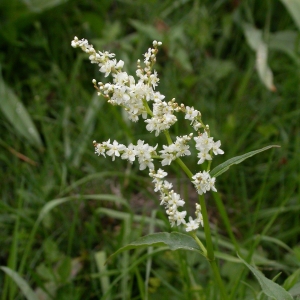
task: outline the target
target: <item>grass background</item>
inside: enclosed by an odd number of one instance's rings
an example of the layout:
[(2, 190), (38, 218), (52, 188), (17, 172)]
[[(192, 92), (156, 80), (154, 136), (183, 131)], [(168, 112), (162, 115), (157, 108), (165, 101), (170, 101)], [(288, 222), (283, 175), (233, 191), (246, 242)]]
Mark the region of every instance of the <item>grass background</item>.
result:
[[(0, 4), (0, 60), (2, 77), (0, 87), (0, 146), (1, 185), (0, 220), (0, 265), (9, 267), (26, 280), (40, 299), (218, 299), (219, 295), (211, 278), (208, 263), (203, 259), (191, 253), (163, 251), (158, 249), (140, 250), (124, 253), (104, 267), (105, 258), (127, 243), (147, 233), (159, 231), (171, 231), (163, 209), (151, 188), (147, 172), (139, 172), (137, 166), (96, 156), (91, 142), (95, 139), (100, 142), (110, 138), (125, 144), (143, 139), (154, 145), (158, 141), (145, 130), (142, 122), (137, 124), (129, 123), (117, 107), (112, 107), (96, 96), (91, 82), (93, 78), (104, 80), (96, 67), (89, 63), (87, 55), (69, 46), (73, 37), (86, 38), (99, 50), (109, 50), (125, 61), (127, 71), (133, 73), (138, 60), (156, 38), (163, 42), (156, 67), (160, 78), (159, 91), (169, 99), (175, 97), (178, 102), (193, 106), (201, 111), (204, 122), (210, 125), (212, 136), (221, 140), (225, 155), (214, 160), (214, 166), (234, 156), (275, 143), (282, 147), (258, 155), (231, 169), (217, 179), (217, 187), (231, 220), (231, 227), (241, 248), (253, 254), (252, 258), (269, 279), (282, 272), (276, 281), (282, 284), (292, 273), (296, 284), (299, 276), (300, 256), (299, 237), (300, 229), (299, 208), (300, 131), (299, 120), (299, 16), (296, 9), (291, 15), (282, 1), (139, 1), (76, 1), (33, 1), (2, 0)], [(257, 282), (246, 272), (240, 273), (241, 265), (224, 258), (219, 261), (222, 275), (234, 299), (253, 299), (260, 289)], [(264, 85), (255, 68), (256, 55), (245, 38), (244, 22), (259, 29), (268, 47), (268, 63), (273, 73), (276, 91), (271, 91)], [(218, 251), (235, 257), (234, 247), (226, 232), (221, 215), (211, 194), (206, 196), (210, 220)], [(23, 294), (9, 277), (0, 272), (0, 299), (24, 299)], [(180, 172), (170, 169), (169, 173), (183, 196), (193, 203), (195, 195)], [(182, 119), (171, 131), (172, 136), (189, 133)], [(195, 172), (196, 160), (189, 157), (185, 162)], [(282, 41), (274, 46), (275, 33), (282, 33)], [(260, 234), (258, 245), (252, 247)]]

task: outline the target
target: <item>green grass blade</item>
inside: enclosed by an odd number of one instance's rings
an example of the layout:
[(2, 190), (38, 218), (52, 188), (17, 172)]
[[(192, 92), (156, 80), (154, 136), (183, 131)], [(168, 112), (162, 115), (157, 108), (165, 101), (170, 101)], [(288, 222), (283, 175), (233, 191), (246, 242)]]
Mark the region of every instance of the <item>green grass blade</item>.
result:
[(97, 94), (98, 93), (94, 93), (92, 99), (85, 116), (82, 127), (82, 130), (80, 134), (75, 143), (76, 146), (73, 147), (74, 151), (74, 154), (72, 164), (76, 167), (80, 166), (82, 156), (87, 145), (89, 145), (91, 150), (92, 151), (93, 151), (93, 147), (92, 142), (93, 141), (92, 137), (91, 137), (94, 130), (96, 120), (98, 117), (98, 113), (99, 109), (103, 106), (104, 100), (100, 98)]
[(39, 300), (35, 293), (34, 292), (25, 280), (16, 272), (7, 267), (1, 266), (0, 269), (2, 269), (6, 274), (10, 276), (19, 287), (26, 298), (28, 300)]
[[(120, 219), (124, 220), (129, 214), (129, 213), (122, 212), (111, 209), (105, 208), (98, 208), (96, 211), (96, 213), (102, 213), (107, 215), (113, 218)], [(160, 226), (158, 227), (163, 228), (165, 227), (165, 225), (164, 221), (157, 219), (153, 220), (152, 218), (145, 216), (137, 215), (133, 215), (133, 221), (139, 223), (143, 222), (144, 223), (148, 225), (154, 222), (156, 226)]]
[(84, 200), (92, 200), (109, 201), (118, 203), (128, 207), (128, 204), (126, 200), (117, 196), (104, 194), (102, 195), (81, 195), (77, 197), (71, 196), (73, 197), (68, 197), (56, 199), (50, 201), (44, 205), (44, 206), (40, 212), (37, 222), (38, 223), (54, 208), (69, 201), (81, 199)]
[(24, 138), (31, 144), (36, 146), (42, 149), (42, 142), (39, 134), (37, 130), (35, 125), (32, 120), (24, 105), (16, 95), (11, 88), (9, 88), (3, 80), (0, 74), (0, 108), (5, 116), (9, 121), (12, 125), (17, 133)]
[[(105, 264), (106, 258), (106, 252), (104, 251), (99, 251), (95, 253), (95, 259), (98, 271), (100, 275), (107, 272), (107, 267)], [(111, 299), (111, 297), (109, 294), (110, 279), (108, 275), (104, 275), (100, 277), (100, 283), (103, 294), (105, 293), (107, 294), (107, 298), (105, 299)]]

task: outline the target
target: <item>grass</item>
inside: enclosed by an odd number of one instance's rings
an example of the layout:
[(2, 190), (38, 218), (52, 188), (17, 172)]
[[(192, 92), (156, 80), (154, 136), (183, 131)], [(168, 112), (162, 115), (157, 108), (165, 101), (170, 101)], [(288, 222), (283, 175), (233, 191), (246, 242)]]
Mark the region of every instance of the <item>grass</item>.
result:
[[(141, 126), (127, 122), (118, 108), (109, 106), (104, 100), (95, 96), (91, 82), (93, 78), (101, 79), (97, 69), (89, 63), (85, 55), (71, 48), (70, 43), (74, 35), (91, 39), (98, 50), (111, 50), (126, 62), (130, 72), (134, 72), (135, 62), (146, 51), (152, 39), (160, 39), (164, 45), (158, 56), (157, 69), (161, 77), (160, 91), (168, 97), (199, 109), (215, 138), (221, 140), (225, 155), (214, 162), (215, 166), (224, 160), (271, 144), (279, 144), (281, 148), (265, 152), (233, 168), (218, 178), (217, 187), (230, 221), (230, 227), (244, 256), (255, 261), (269, 279), (282, 272), (276, 282), (282, 283), (300, 267), (299, 242), (299, 171), (300, 167), (299, 86), (299, 68), (294, 59), (281, 52), (270, 50), (268, 62), (273, 72), (277, 92), (270, 92), (261, 82), (254, 68), (255, 54), (246, 42), (240, 22), (247, 21), (261, 29), (272, 33), (284, 30), (297, 30), (292, 18), (279, 1), (268, 5), (256, 0), (237, 5), (233, 2), (187, 1), (137, 1), (133, 4), (129, 1), (73, 1), (36, 12), (17, 2), (2, 1), (0, 36), (0, 61), (3, 79), (1, 91), (10, 89), (9, 98), (1, 97), (0, 139), (1, 193), (0, 211), (1, 243), (0, 262), (20, 275), (34, 290), (37, 295), (43, 294), (46, 299), (166, 299), (218, 299), (219, 295), (205, 259), (182, 251), (172, 252), (158, 248), (125, 252), (104, 267), (103, 262), (116, 250), (141, 236), (153, 232), (172, 231), (156, 196), (149, 187), (150, 181), (146, 172), (139, 172), (137, 166), (94, 156), (92, 142), (113, 139), (126, 144), (142, 138), (153, 144), (157, 142)], [(234, 261), (236, 248), (223, 223), (223, 214), (217, 198), (210, 194), (206, 198), (215, 248), (231, 257), (220, 257), (221, 272), (233, 299), (252, 299), (259, 289), (258, 285), (245, 269)], [(1, 299), (24, 299), (23, 294), (10, 277), (0, 272)], [(22, 131), (28, 124), (24, 115), (16, 116), (11, 107), (15, 98), (22, 103), (34, 125), (40, 142)], [(169, 170), (182, 193), (194, 197), (179, 171)], [(186, 134), (185, 126), (174, 126), (171, 135)], [(186, 164), (194, 171), (195, 159), (186, 159)], [(268, 19), (261, 12), (268, 9)], [(203, 231), (198, 236), (203, 239)]]

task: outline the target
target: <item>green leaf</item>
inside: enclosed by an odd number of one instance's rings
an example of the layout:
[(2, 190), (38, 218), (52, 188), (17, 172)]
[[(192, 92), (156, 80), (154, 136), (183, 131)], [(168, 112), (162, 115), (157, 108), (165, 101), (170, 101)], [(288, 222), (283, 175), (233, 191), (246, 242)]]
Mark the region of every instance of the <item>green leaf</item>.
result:
[(163, 40), (162, 38), (162, 34), (158, 32), (158, 30), (152, 25), (144, 24), (146, 23), (136, 20), (130, 19), (129, 22), (129, 24), (135, 28), (138, 32), (142, 33), (142, 34), (150, 39), (155, 40)]
[(167, 246), (173, 251), (180, 249), (190, 251), (195, 251), (201, 253), (199, 246), (196, 242), (191, 236), (184, 234), (176, 232), (169, 233), (165, 232), (161, 232), (163, 233), (158, 233), (150, 234), (140, 238), (137, 240), (121, 248), (110, 256), (107, 260), (111, 259), (120, 253), (127, 250), (140, 248), (148, 246), (163, 247)]
[(297, 282), (299, 282), (300, 274), (300, 269), (298, 269), (290, 275), (285, 281), (283, 285), (283, 286), (286, 290), (290, 290), (293, 286), (294, 287)]
[(268, 45), (264, 42), (263, 37), (262, 31), (257, 29), (248, 23), (244, 23), (243, 26), (244, 33), (246, 37), (247, 41), (249, 45), (256, 53), (256, 67), (260, 78), (263, 83), (268, 89), (272, 91), (276, 91), (276, 88), (273, 83), (273, 74), (267, 62), (268, 56)]
[(108, 275), (104, 275), (105, 274), (107, 274), (107, 268), (105, 264), (106, 258), (107, 260), (106, 252), (104, 251), (99, 251), (95, 253), (95, 259), (98, 271), (99, 274), (103, 274), (99, 277), (101, 287), (104, 294), (109, 292), (110, 282), (110, 278)]
[(128, 207), (128, 204), (126, 200), (120, 197), (114, 195), (104, 194), (100, 195), (96, 194), (97, 195), (86, 195), (74, 196), (56, 199), (54, 199), (46, 203), (41, 210), (38, 217), (37, 222), (38, 223), (54, 208), (60, 205), (70, 201), (79, 200), (91, 200), (110, 201), (115, 202), (119, 204), (121, 204), (127, 207)]
[[(289, 292), (293, 297), (299, 297), (300, 295), (300, 282), (296, 283), (289, 291)], [(296, 298), (298, 299), (300, 298)]]
[(0, 74), (0, 108), (5, 116), (9, 121), (15, 129), (17, 133), (27, 140), (28, 142), (41, 148), (42, 148), (42, 142), (39, 134), (30, 116), (25, 107), (13, 91), (12, 89), (7, 86)]
[(281, 0), (281, 1), (285, 6), (289, 12), (291, 16), (296, 24), (299, 30), (300, 30), (300, 1), (298, 0)]
[(230, 159), (219, 165), (213, 169), (210, 173), (211, 177), (216, 177), (220, 175), (229, 169), (232, 165), (237, 164), (238, 164), (251, 157), (259, 153), (275, 147), (281, 147), (277, 145), (271, 145), (263, 148), (246, 153), (240, 156), (237, 156)]
[(296, 51), (297, 47), (298, 37), (298, 33), (295, 29), (295, 31), (290, 30), (287, 30), (283, 31), (278, 31), (274, 33), (270, 33), (269, 40), (269, 47), (271, 50), (275, 50), (280, 51), (287, 54), (288, 55), (298, 64), (300, 64), (300, 60), (298, 56)]
[(18, 273), (7, 267), (3, 266), (0, 267), (7, 275), (8, 275), (11, 277), (21, 290), (27, 300), (38, 300), (38, 298), (34, 292), (28, 284)]
[(70, 257), (66, 256), (65, 258), (64, 256), (62, 260), (61, 260), (57, 269), (57, 274), (58, 272), (59, 278), (61, 283), (67, 283), (70, 278), (71, 278), (72, 266), (72, 261)]
[(280, 300), (293, 300), (293, 299), (290, 293), (288, 292), (282, 287), (276, 283), (269, 279), (265, 277), (262, 273), (252, 266), (250, 265), (239, 256), (238, 256), (240, 259), (248, 268), (255, 276), (260, 284), (263, 292), (265, 294), (273, 299)]
[(79, 167), (81, 160), (83, 154), (87, 144), (91, 147), (91, 140), (92, 140), (91, 136), (94, 130), (95, 123), (98, 116), (98, 112), (102, 105), (103, 105), (104, 101), (99, 101), (99, 97), (96, 92), (94, 94), (91, 101), (86, 113), (83, 124), (81, 128), (81, 132), (76, 141), (73, 145), (77, 145), (74, 149), (74, 155), (72, 163), (75, 167)]

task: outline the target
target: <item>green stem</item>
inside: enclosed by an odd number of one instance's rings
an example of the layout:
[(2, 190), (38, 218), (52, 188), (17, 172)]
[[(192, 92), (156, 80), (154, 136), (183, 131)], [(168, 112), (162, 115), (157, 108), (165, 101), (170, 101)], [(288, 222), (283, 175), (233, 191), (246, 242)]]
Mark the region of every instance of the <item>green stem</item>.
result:
[(207, 252), (207, 257), (209, 261), (213, 261), (215, 259), (214, 255), (213, 246), (210, 229), (208, 217), (204, 195), (199, 195), (199, 200), (201, 208), (202, 218), (203, 216), (203, 222), (206, 240)]
[(173, 143), (169, 132), (168, 130), (165, 130), (164, 133), (166, 137), (166, 138), (169, 146), (170, 145)]
[(220, 275), (218, 266), (215, 260), (211, 261), (210, 260), (210, 264), (212, 268), (215, 278), (220, 289), (221, 297), (221, 299), (226, 300), (228, 299), (224, 284)]
[(199, 198), (203, 220), (204, 229), (206, 241), (207, 257), (208, 260), (212, 268), (214, 274), (215, 280), (216, 280), (220, 290), (221, 295), (224, 300), (228, 298), (226, 292), (225, 287), (221, 278), (218, 267), (216, 263), (214, 253), (212, 240), (211, 235), (209, 222), (208, 217), (204, 195), (200, 195)]
[(192, 237), (193, 237), (199, 246), (202, 251), (204, 256), (207, 258), (207, 250), (201, 241), (197, 236), (194, 230), (193, 232), (191, 232)]
[(190, 179), (192, 179), (193, 174), (192, 173), (189, 169), (180, 158), (178, 158), (175, 160), (186, 174), (189, 178)]
[(146, 100), (144, 98), (143, 100), (143, 104), (148, 114), (152, 117), (153, 117), (153, 113), (150, 108)]

